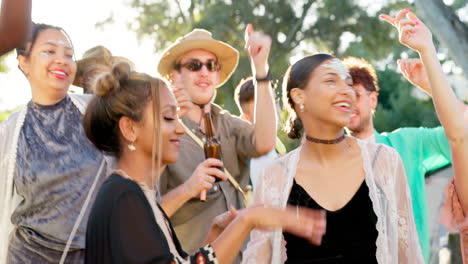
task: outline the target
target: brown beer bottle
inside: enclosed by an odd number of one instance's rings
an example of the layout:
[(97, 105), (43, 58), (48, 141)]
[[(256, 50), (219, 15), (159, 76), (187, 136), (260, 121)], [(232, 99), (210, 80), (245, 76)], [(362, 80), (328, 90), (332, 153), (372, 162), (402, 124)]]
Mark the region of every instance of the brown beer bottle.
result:
[[(205, 157), (206, 159), (210, 158), (214, 158), (220, 160), (222, 160), (221, 148), (221, 144), (217, 137), (215, 136), (211, 117), (211, 113), (208, 112), (203, 114), (205, 123), (205, 127), (206, 139), (204, 143), (204, 147)], [(221, 181), (218, 177), (214, 177), (216, 182)], [(223, 171), (223, 167), (215, 167), (222, 171)]]

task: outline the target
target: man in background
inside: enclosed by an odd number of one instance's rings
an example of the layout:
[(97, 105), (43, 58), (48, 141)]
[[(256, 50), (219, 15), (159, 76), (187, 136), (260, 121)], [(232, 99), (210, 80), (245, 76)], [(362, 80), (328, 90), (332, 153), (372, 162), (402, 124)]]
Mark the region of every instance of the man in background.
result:
[[(235, 90), (235, 95), (234, 99), (241, 113), (240, 118), (252, 124), (254, 123), (255, 111), (255, 89), (252, 76), (242, 80), (238, 85)], [(278, 157), (278, 154), (286, 154), (286, 148), (279, 138), (277, 136), (276, 141), (275, 148), (266, 154), (257, 158), (252, 158), (250, 161), (250, 177), (254, 191), (257, 184), (257, 181), (263, 168), (267, 167), (268, 165)], [(279, 120), (279, 111), (280, 107), (277, 103), (275, 108), (276, 108), (277, 117)]]
[[(344, 60), (344, 64), (348, 68), (353, 79), (353, 84), (357, 97), (356, 105), (350, 123), (347, 127), (353, 136), (360, 139), (386, 144), (396, 149), (400, 155), (404, 164), (412, 199), (414, 217), (422, 250), (426, 263), (429, 261), (430, 249), (430, 242), (428, 208), (425, 184), (425, 173), (443, 167), (451, 163), (451, 156), (449, 144), (445, 136), (443, 127), (430, 128), (418, 127), (410, 127), (400, 128), (390, 133), (380, 133), (375, 130), (373, 122), (374, 115), (378, 102), (379, 87), (376, 72), (369, 62), (359, 58), (349, 57)], [(424, 67), (419, 59), (409, 59), (407, 60), (399, 60), (399, 66), (406, 79), (420, 89), (431, 95), (431, 88)]]

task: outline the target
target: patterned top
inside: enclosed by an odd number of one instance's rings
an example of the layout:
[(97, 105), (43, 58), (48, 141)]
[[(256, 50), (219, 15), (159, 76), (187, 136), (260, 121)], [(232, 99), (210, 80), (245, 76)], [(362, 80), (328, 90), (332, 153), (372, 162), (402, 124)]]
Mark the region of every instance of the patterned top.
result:
[[(12, 223), (36, 242), (48, 248), (63, 250), (95, 177), (101, 178), (99, 183), (103, 181), (108, 172), (103, 170), (101, 175), (97, 175), (104, 156), (97, 150), (87, 138), (81, 123), (82, 115), (68, 96), (59, 102), (53, 105), (44, 106), (30, 101), (27, 107), (27, 112), (18, 142), (18, 150), (14, 175), (14, 182), (16, 189), (22, 200), (15, 210), (12, 216)], [(71, 249), (83, 249), (85, 244), (86, 220), (84, 220), (79, 227), (71, 245)], [(89, 212), (89, 207), (85, 215), (85, 219)]]
[(450, 229), (459, 231), (460, 235), (460, 240), (463, 262), (464, 263), (468, 263), (468, 219), (465, 215), (455, 187), (454, 179), (452, 179), (447, 186), (445, 193), (445, 200), (444, 204), (441, 209), (441, 222)]

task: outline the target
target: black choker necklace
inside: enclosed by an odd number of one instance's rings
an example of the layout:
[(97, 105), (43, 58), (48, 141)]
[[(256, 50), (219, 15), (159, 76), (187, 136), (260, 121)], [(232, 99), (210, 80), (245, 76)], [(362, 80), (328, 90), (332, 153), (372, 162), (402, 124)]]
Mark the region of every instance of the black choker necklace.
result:
[(326, 140), (314, 138), (307, 135), (305, 136), (307, 140), (314, 143), (327, 144), (336, 144), (344, 140), (345, 139), (345, 135), (344, 132), (341, 136), (335, 139), (330, 140)]

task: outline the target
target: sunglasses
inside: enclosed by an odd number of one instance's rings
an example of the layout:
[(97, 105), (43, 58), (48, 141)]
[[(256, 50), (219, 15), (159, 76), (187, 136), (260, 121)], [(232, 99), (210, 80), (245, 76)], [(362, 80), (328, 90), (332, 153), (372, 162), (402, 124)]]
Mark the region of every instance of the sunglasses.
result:
[(221, 63), (216, 60), (209, 60), (204, 63), (199, 60), (195, 59), (193, 59), (183, 64), (178, 64), (176, 68), (178, 70), (182, 67), (187, 68), (189, 71), (196, 72), (201, 70), (203, 66), (206, 66), (207, 70), (211, 72), (215, 72), (220, 71), (221, 67)]

